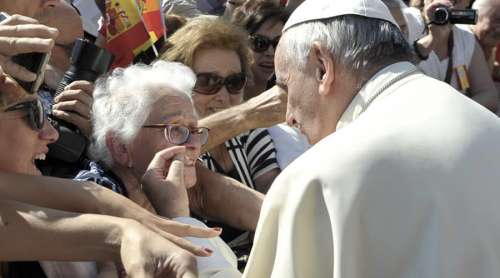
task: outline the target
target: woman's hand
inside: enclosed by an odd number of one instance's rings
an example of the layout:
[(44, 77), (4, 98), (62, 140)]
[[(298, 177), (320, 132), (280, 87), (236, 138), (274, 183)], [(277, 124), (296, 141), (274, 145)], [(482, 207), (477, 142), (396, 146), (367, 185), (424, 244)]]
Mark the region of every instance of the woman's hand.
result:
[(34, 52), (45, 53), (50, 53), (54, 45), (55, 40), (59, 33), (57, 29), (49, 27), (39, 24), (37, 20), (31, 18), (18, 15), (14, 15), (0, 23), (0, 65), (6, 73), (17, 79), (25, 81), (34, 81), (37, 77), (35, 73), (29, 71), (25, 68), (13, 62), (10, 57), (20, 54)]
[(90, 138), (92, 130), (91, 123), (91, 110), (93, 102), (93, 98), (92, 94), (94, 89), (94, 84), (84, 80), (79, 80), (73, 82), (64, 88), (64, 89), (59, 95), (55, 97), (52, 114), (58, 118), (73, 124), (77, 126), (82, 133), (88, 138)]
[[(121, 274), (125, 274), (125, 277), (140, 278), (167, 277), (173, 277), (192, 278), (197, 277), (197, 267), (195, 257), (190, 253), (140, 225), (132, 224), (126, 227), (121, 240), (121, 248), (120, 252), (123, 269)], [(212, 251), (208, 250), (206, 252), (211, 254)]]
[(186, 149), (182, 146), (176, 146), (161, 151), (156, 154), (149, 165), (142, 179), (142, 183), (144, 191), (150, 200), (156, 210), (160, 215), (173, 218), (183, 216), (189, 216), (189, 204), (187, 192), (184, 181), (184, 160)]

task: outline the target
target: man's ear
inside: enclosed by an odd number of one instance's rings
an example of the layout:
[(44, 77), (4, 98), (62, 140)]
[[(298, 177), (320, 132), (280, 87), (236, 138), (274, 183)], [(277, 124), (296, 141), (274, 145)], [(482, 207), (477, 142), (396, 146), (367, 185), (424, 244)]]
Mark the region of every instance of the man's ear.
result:
[(326, 47), (322, 46), (319, 42), (315, 41), (312, 45), (311, 50), (311, 54), (312, 64), (314, 68), (314, 73), (319, 84), (318, 90), (320, 94), (325, 96), (333, 92), (333, 86), (335, 79), (335, 67), (333, 58), (331, 53)]
[(106, 136), (106, 145), (110, 153), (114, 163), (124, 167), (128, 167), (129, 168), (133, 166), (130, 151), (127, 145), (118, 140), (114, 134), (110, 133), (109, 132)]

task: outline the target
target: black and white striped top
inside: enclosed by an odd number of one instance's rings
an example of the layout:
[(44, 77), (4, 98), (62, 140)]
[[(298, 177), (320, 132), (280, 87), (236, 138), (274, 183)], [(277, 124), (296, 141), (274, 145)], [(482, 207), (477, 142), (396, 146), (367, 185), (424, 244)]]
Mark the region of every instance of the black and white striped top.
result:
[(254, 188), (255, 179), (268, 172), (275, 169), (279, 169), (276, 156), (276, 150), (273, 142), (267, 130), (259, 128), (247, 132), (233, 138), (225, 142), (226, 147), (234, 165), (234, 173), (224, 173), (222, 169), (209, 152), (203, 154), (201, 158), (205, 166), (210, 170), (230, 176), (240, 181), (249, 187)]

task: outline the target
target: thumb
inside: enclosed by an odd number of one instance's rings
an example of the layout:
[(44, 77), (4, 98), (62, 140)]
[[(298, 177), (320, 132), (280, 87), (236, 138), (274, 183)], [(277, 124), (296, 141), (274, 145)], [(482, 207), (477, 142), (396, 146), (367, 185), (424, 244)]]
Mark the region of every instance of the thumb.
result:
[(167, 175), (166, 180), (174, 184), (175, 185), (182, 186), (180, 185), (184, 186), (184, 154), (181, 154), (182, 158), (178, 156), (174, 157), (174, 158), (171, 163), (170, 168)]

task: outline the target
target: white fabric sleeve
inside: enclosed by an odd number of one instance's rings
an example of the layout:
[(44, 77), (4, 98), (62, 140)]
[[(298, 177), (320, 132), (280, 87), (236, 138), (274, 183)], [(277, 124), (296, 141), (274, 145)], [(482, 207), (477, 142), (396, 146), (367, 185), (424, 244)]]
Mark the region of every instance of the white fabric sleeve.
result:
[[(220, 239), (220, 237), (214, 238), (204, 238), (186, 237), (185, 239), (196, 245), (197, 245), (209, 248), (215, 252), (209, 257), (196, 257), (198, 267), (199, 277), (202, 278), (240, 278), (242, 274), (237, 270), (237, 259), (235, 255), (225, 242)], [(178, 217), (173, 219), (181, 223), (199, 227), (207, 227), (204, 223), (196, 219), (189, 217)]]

